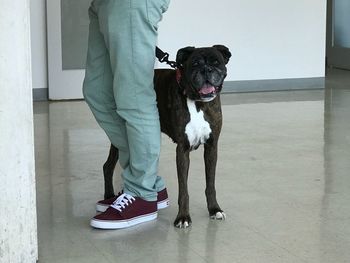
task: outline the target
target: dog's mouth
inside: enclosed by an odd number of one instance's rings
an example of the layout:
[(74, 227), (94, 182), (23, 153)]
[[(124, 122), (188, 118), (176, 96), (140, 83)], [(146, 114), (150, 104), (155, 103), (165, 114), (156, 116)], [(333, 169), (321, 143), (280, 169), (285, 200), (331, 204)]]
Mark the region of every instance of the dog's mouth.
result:
[(211, 83), (207, 83), (203, 85), (198, 91), (199, 97), (200, 95), (200, 100), (206, 102), (213, 100), (216, 97), (220, 90), (220, 87), (216, 87), (210, 84)]

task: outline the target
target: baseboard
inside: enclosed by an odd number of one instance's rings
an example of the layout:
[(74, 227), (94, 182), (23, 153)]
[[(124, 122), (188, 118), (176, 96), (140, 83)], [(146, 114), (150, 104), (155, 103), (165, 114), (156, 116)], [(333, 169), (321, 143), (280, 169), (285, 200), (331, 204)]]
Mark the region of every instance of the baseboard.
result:
[(317, 78), (308, 78), (286, 79), (259, 80), (230, 81), (226, 81), (223, 88), (222, 93), (248, 92), (253, 92), (276, 91), (301, 90), (321, 89), (325, 88), (325, 77), (319, 77)]
[(33, 89), (33, 101), (47, 101), (48, 99), (48, 88), (35, 88), (37, 89)]
[[(253, 92), (276, 91), (299, 90), (324, 89), (325, 85), (325, 77), (320, 77), (318, 78), (308, 78), (286, 79), (258, 80), (231, 81), (225, 81), (222, 93), (236, 93)], [(39, 88), (37, 89), (33, 89), (33, 101), (44, 101), (48, 100), (48, 88)]]

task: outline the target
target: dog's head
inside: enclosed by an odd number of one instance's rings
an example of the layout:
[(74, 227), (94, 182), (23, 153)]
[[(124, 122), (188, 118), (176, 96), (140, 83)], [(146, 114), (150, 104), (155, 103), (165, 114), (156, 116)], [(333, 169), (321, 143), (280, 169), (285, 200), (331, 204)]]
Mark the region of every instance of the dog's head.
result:
[(223, 82), (227, 74), (226, 64), (227, 64), (231, 56), (231, 54), (228, 48), (222, 45), (216, 45), (212, 47), (197, 48), (193, 47), (186, 47), (179, 50), (177, 54), (176, 61), (179, 67), (181, 74), (181, 83), (184, 89), (185, 94), (189, 99), (206, 102), (213, 100), (222, 89)]

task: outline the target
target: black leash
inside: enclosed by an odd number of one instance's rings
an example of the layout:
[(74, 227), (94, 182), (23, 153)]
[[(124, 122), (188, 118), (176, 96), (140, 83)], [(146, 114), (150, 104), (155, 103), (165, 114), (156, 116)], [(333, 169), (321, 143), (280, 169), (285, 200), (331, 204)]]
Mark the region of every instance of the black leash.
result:
[(165, 52), (163, 52), (160, 48), (156, 47), (155, 54), (156, 52), (156, 57), (158, 58), (159, 62), (164, 63), (166, 63), (171, 66), (171, 67), (176, 69), (178, 66), (176, 62), (174, 61), (169, 61), (169, 54)]

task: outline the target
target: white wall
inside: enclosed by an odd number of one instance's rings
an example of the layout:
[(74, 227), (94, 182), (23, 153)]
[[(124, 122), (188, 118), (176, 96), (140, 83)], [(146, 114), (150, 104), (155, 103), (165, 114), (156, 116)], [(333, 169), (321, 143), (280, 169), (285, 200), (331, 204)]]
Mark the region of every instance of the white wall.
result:
[(222, 0), (218, 1), (206, 0), (172, 0), (170, 7), (160, 27), (160, 33), (159, 46), (170, 53), (175, 59), (176, 50), (180, 47), (189, 45), (204, 46), (220, 43), (229, 47), (233, 55), (228, 67), (229, 74), (226, 80), (247, 80), (320, 77), (324, 76), (325, 60), (326, 0), (244, 0)]
[(46, 9), (45, 0), (30, 0), (31, 26), (31, 35), (32, 57), (32, 70), (33, 88), (48, 88), (47, 69), (47, 58), (46, 35)]
[(2, 0), (0, 11), (0, 26), (1, 30), (0, 53), (0, 152), (0, 256), (0, 262), (7, 263), (34, 263), (38, 257), (37, 249), (36, 199), (35, 188), (34, 157), (32, 86), (31, 72), (29, 0)]
[[(170, 7), (160, 26), (159, 35), (159, 46), (165, 51), (169, 52), (173, 60), (179, 48), (189, 45), (200, 46), (206, 46), (220, 43), (228, 46), (232, 52), (233, 56), (228, 66), (229, 75), (226, 80), (245, 80), (268, 79), (323, 77), (325, 68), (326, 0), (243, 0), (222, 0), (218, 1), (206, 0), (171, 0)], [(45, 0), (31, 0), (32, 12), (32, 40), (33, 74), (33, 88), (39, 88), (47, 87), (47, 74), (45, 4)]]

